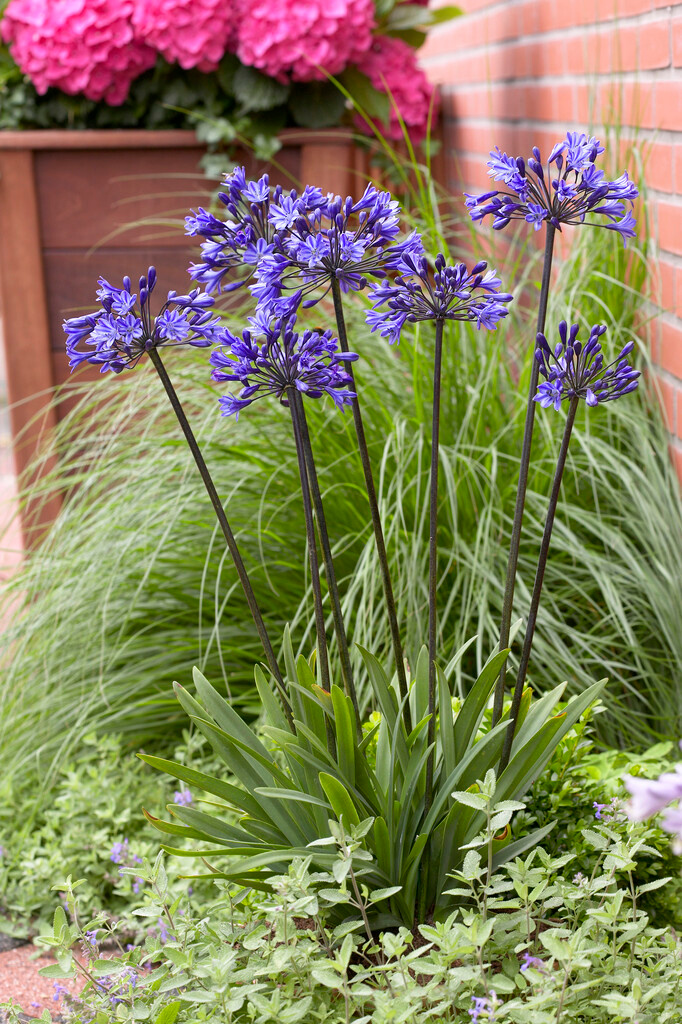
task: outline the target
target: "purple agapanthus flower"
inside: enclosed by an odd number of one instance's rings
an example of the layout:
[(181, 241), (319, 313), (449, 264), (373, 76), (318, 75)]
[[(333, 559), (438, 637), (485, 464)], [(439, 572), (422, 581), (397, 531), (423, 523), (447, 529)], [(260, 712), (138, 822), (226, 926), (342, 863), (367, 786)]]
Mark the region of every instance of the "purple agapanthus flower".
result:
[(538, 231), (546, 220), (559, 230), (564, 225), (590, 225), (602, 227), (619, 232), (624, 244), (635, 235), (635, 220), (631, 211), (638, 191), (625, 172), (614, 180), (607, 180), (603, 170), (596, 168), (595, 161), (604, 148), (597, 139), (581, 133), (569, 132), (566, 139), (554, 146), (544, 168), (539, 148), (534, 147), (530, 158), (526, 161), (521, 157), (513, 158), (495, 148), (488, 163), (490, 177), (504, 186), (478, 194), (465, 194), (466, 204), (474, 221), (482, 220), (489, 215), (493, 216), (493, 229), (503, 229), (513, 220), (526, 220)]
[(344, 293), (366, 288), (368, 276), (383, 278), (387, 267), (404, 252), (424, 252), (421, 240), (416, 231), (401, 242), (395, 242), (400, 230), (399, 205), (387, 191), (380, 192), (370, 183), (359, 200), (329, 195), (321, 202), (318, 195), (307, 190), (298, 197), (293, 192), (288, 199), (270, 205), (270, 221), (277, 232), (272, 251), (259, 261), (256, 273), (258, 280), (251, 289), (258, 302), (279, 311), (280, 296), (288, 289), (300, 289), (305, 297), (307, 306), (314, 305), (328, 292), (335, 278)]
[(399, 274), (397, 279), (380, 283), (371, 290), (369, 297), (375, 307), (366, 314), (366, 321), (373, 331), (379, 330), (392, 344), (399, 341), (402, 328), (406, 322), (456, 320), (474, 322), (480, 328), (495, 329), (499, 321), (508, 314), (507, 304), (512, 300), (512, 296), (500, 292), (501, 282), (494, 270), (487, 270), (486, 262), (479, 262), (469, 271), (464, 263), (448, 266), (443, 255), (437, 255), (433, 271), (426, 256), (406, 253), (393, 263)]
[[(289, 221), (294, 212), (298, 215), (299, 203), (310, 209), (325, 201), (321, 190), (308, 186), (300, 196), (294, 191), (286, 195), (281, 186), (271, 187), (267, 173), (256, 181), (247, 180), (244, 167), (237, 167), (223, 182), (224, 190), (219, 193), (218, 197), (227, 215), (224, 220), (200, 207), (185, 218), (186, 233), (191, 236), (202, 236), (205, 240), (201, 246), (201, 262), (193, 263), (189, 269), (190, 276), (203, 285), (206, 292), (229, 292), (240, 287), (248, 281), (260, 261), (273, 252), (275, 242), (279, 234), (288, 230)], [(251, 268), (247, 274), (234, 278), (233, 271), (237, 268)]]
[(601, 324), (592, 327), (587, 341), (584, 345), (578, 340), (579, 324), (573, 324), (569, 330), (564, 320), (559, 325), (560, 342), (552, 349), (543, 333), (537, 335), (537, 348), (535, 354), (541, 374), (546, 379), (539, 384), (534, 400), (544, 408), (552, 406), (558, 411), (563, 400), (575, 397), (584, 399), (589, 407), (615, 400), (637, 388), (640, 373), (629, 364), (627, 358), (634, 348), (634, 343), (628, 343), (611, 363), (605, 365), (600, 340), (607, 328)]
[(347, 387), (352, 381), (344, 366), (345, 362), (357, 360), (357, 354), (340, 352), (331, 331), (308, 330), (296, 332), (296, 313), (291, 311), (281, 317), (269, 317), (262, 308), (250, 321), (251, 328), (238, 336), (224, 329), (221, 340), (224, 347), (213, 351), (210, 361), (214, 368), (212, 377), (217, 382), (235, 381), (244, 385), (239, 396), (227, 395), (220, 398), (222, 415), (238, 415), (241, 410), (259, 398), (274, 394), (284, 405), (288, 404), (287, 391), (292, 387), (311, 398), (319, 398), (327, 393), (341, 410), (356, 394)]
[(139, 278), (139, 292), (133, 292), (130, 278), (125, 276), (120, 289), (100, 277), (97, 295), (101, 307), (93, 313), (65, 320), (62, 326), (67, 336), (66, 347), (72, 370), (84, 362), (99, 365), (102, 372), (110, 370), (116, 373), (135, 366), (142, 356), (152, 348), (185, 346), (206, 347), (213, 344), (215, 333), (221, 322), (219, 318), (214, 318), (211, 311), (213, 299), (196, 289), (183, 296), (171, 290), (155, 319), (151, 315), (150, 300), (157, 278), (155, 268), (150, 266), (146, 276)]

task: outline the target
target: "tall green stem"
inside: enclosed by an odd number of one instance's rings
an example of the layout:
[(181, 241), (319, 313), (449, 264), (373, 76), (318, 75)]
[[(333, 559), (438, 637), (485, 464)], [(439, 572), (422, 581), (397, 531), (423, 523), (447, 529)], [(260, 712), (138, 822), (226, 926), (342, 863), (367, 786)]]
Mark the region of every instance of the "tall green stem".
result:
[[(396, 607), (383, 529), (363, 422), (352, 365), (348, 362), (346, 369), (353, 382), (352, 386), (357, 395), (352, 401), (352, 410), (359, 452), (361, 460), (370, 510), (386, 605), (399, 689), (401, 700), (405, 698), (408, 692), (403, 649), (398, 622)], [(340, 288), (338, 280), (333, 277), (331, 283), (339, 342), (343, 352), (348, 352), (349, 348)], [(405, 722), (408, 733), (411, 729), (411, 716), (408, 702), (405, 700)]]
[[(535, 411), (534, 397), (537, 390), (539, 375), (539, 365), (534, 355), (535, 349), (535, 336), (532, 347), (533, 353), (518, 482), (503, 603), (502, 618), (500, 629), (500, 651), (508, 647), (518, 560), (531, 454)], [(546, 226), (546, 233), (543, 270), (537, 321), (537, 333), (544, 332), (551, 274), (555, 229), (549, 222)], [(504, 699), (506, 675), (506, 661), (502, 666), (495, 691), (492, 724), (497, 724), (502, 714)]]
[(498, 774), (504, 770), (508, 763), (519, 713), (537, 619), (545, 572), (562, 479), (572, 431), (579, 401), (578, 397), (573, 397), (570, 402), (552, 487), (540, 550), (521, 658), (510, 711), (510, 721), (505, 738)]
[(270, 639), (249, 578), (226, 514), (200, 449), (157, 348), (151, 348), (149, 352), (150, 358), (165, 389), (171, 405), (182, 430), (202, 479), (230, 553), (261, 641), (269, 668), (275, 680), (289, 724), (293, 726), (292, 712), (284, 688), (284, 684)]
[(355, 711), (358, 740), (362, 739), (362, 724), (357, 695), (354, 682), (349, 649), (341, 607), (340, 598), (323, 504), (302, 395), (292, 387), (289, 391), (290, 401), (294, 406), (298, 423), (318, 530), (322, 550), (336, 636), (338, 644), (342, 674), (346, 690), (351, 698)]
[[(428, 704), (429, 720), (427, 730), (427, 747), (434, 743), (435, 735), (435, 721), (437, 618), (437, 585), (438, 577), (437, 554), (439, 444), (442, 353), (444, 321), (440, 319), (436, 321), (433, 393), (430, 487), (429, 575), (429, 607), (428, 652), (429, 659), (428, 674)], [(432, 801), (435, 751), (433, 748), (428, 757), (426, 769), (425, 814), (430, 809)]]
[(319, 565), (310, 492), (310, 487), (300, 426), (300, 421), (295, 400), (296, 390), (290, 387), (288, 396), (297, 454), (309, 555), (315, 614), (319, 667), (323, 689), (330, 693), (330, 679), (325, 622), (320, 581)]

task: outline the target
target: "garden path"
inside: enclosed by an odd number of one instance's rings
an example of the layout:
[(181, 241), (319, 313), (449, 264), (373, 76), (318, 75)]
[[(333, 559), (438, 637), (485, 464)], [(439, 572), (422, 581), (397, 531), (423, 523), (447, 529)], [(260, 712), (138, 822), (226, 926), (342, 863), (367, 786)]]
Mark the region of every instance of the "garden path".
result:
[[(48, 1009), (54, 1021), (61, 1020), (60, 1011), (65, 1008), (63, 996), (55, 1000), (55, 989), (53, 980), (39, 975), (39, 969), (57, 961), (47, 954), (38, 950), (32, 944), (28, 944), (0, 953), (0, 1004), (11, 1000), (22, 1007), (27, 1019), (40, 1017), (44, 1009)], [(59, 982), (72, 994), (76, 994), (84, 987), (81, 980)], [(0, 1024), (4, 1024), (3, 1010), (0, 1010)]]

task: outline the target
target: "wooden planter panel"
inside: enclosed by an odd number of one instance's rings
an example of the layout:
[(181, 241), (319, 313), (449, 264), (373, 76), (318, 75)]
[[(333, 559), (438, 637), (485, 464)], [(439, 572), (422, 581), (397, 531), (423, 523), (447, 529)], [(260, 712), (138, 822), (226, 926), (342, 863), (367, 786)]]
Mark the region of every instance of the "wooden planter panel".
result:
[[(213, 185), (203, 175), (199, 166), (203, 151), (192, 132), (104, 131), (62, 132), (0, 132), (0, 295), (15, 462), (21, 475), (32, 462), (44, 434), (56, 425), (56, 411), (45, 408), (49, 391), (69, 378), (64, 348), (63, 319), (93, 309), (98, 276), (118, 282), (126, 272), (135, 280), (153, 262), (159, 271), (159, 291), (188, 289), (191, 282), (186, 269), (198, 252), (198, 241), (184, 236), (184, 217), (191, 207), (209, 204)], [(338, 131), (312, 132), (286, 131), (274, 168), (258, 165), (248, 153), (242, 160), (250, 177), (268, 171), (272, 181), (290, 189), (306, 182), (345, 196), (365, 186), (366, 167), (350, 136)], [(57, 510), (56, 501), (45, 506), (41, 517), (48, 522)], [(89, 366), (77, 374), (97, 377), (99, 371)]]

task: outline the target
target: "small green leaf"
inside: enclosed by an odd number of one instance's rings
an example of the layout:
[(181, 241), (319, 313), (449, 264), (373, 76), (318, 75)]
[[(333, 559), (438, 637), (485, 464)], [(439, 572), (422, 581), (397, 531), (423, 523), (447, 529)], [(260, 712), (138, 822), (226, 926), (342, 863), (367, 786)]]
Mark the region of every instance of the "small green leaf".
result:
[(370, 902), (378, 902), (389, 898), (402, 890), (402, 886), (394, 886), (392, 887), (373, 890), (370, 894)]
[(289, 94), (289, 86), (278, 82), (253, 68), (242, 65), (236, 72), (232, 81), (232, 89), (242, 112), (269, 110), (286, 102)]
[(474, 809), (484, 811), (487, 805), (484, 798), (476, 794), (460, 791), (455, 791), (450, 795), (459, 803), (474, 808)]

